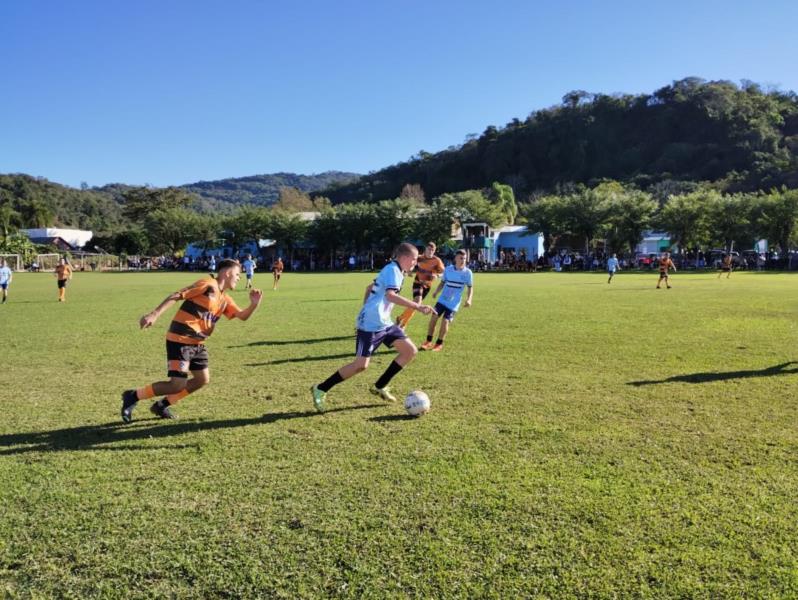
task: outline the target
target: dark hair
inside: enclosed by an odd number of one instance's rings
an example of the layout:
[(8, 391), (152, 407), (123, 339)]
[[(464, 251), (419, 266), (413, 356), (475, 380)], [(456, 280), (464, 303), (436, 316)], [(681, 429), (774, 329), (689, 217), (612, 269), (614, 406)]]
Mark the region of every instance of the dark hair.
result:
[(460, 249), (456, 251), (455, 255), (461, 255), (465, 257), (466, 256), (466, 252), (464, 249)]
[(234, 267), (241, 267), (240, 263), (236, 259), (224, 259), (218, 263), (217, 267), (217, 271), (220, 272), (226, 269)]
[(414, 244), (403, 242), (396, 248), (395, 255), (398, 256), (418, 254), (418, 250)]

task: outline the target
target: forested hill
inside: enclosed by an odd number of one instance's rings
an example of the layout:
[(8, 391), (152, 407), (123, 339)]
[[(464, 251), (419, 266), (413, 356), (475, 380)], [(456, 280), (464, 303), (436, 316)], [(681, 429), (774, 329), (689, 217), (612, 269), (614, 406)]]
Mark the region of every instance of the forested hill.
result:
[(270, 205), (277, 201), (280, 189), (286, 187), (292, 187), (307, 193), (315, 192), (339, 184), (349, 183), (361, 176), (357, 174), (334, 171), (328, 171), (323, 173), (312, 175), (301, 175), (290, 173), (279, 173), (213, 181), (206, 181), (180, 186), (185, 190), (196, 194), (205, 199), (215, 202), (223, 202), (231, 204), (245, 204)]
[(644, 188), (664, 180), (713, 181), (727, 191), (765, 189), (782, 184), (798, 188), (798, 98), (794, 92), (767, 91), (748, 81), (739, 86), (727, 81), (708, 82), (698, 78), (686, 78), (647, 95), (597, 94), (578, 91), (565, 94), (561, 105), (533, 112), (525, 120), (515, 119), (503, 127), (488, 126), (480, 136), (469, 135), (464, 143), (436, 153), (420, 152), (409, 160), (377, 171), (347, 185), (335, 185), (320, 192), (336, 203), (358, 200), (378, 200), (398, 197), (405, 184), (421, 184), (428, 199), (443, 193), (488, 187), (494, 180), (512, 185), (518, 198), (568, 182), (588, 183), (605, 178), (635, 184)]
[[(16, 173), (12, 174), (0, 174), (0, 227), (4, 231), (11, 227), (65, 226), (107, 232), (126, 225), (122, 210), (123, 194), (135, 187), (125, 184), (111, 184), (99, 187), (77, 189), (50, 181), (45, 178)], [(322, 189), (336, 182), (351, 181), (357, 174), (331, 171), (315, 175), (302, 175), (282, 173), (195, 183), (178, 187), (194, 196), (191, 207), (200, 212), (226, 212), (243, 204), (270, 205), (277, 201), (281, 187), (295, 187), (307, 193)]]

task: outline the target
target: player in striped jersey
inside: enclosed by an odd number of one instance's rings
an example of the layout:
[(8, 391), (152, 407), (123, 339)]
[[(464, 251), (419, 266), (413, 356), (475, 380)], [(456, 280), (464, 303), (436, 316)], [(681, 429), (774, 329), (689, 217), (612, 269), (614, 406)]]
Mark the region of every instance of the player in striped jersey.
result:
[[(426, 341), (419, 347), (423, 350), (442, 351), (444, 340), (462, 300), (463, 291), (468, 287), (468, 294), (464, 304), (466, 308), (471, 306), (473, 295), (473, 273), (466, 265), (466, 251), (461, 249), (455, 253), (455, 264), (447, 267), (444, 272), (440, 283), (433, 295), (435, 299), (440, 293), (440, 299), (436, 304), (430, 320)], [(437, 341), (433, 346), (432, 341), (438, 317), (443, 317)]]
[(656, 288), (660, 290), (660, 285), (663, 279), (665, 280), (666, 286), (669, 290), (672, 287), (669, 282), (669, 270), (671, 269), (676, 273), (676, 268), (670, 257), (670, 252), (664, 252), (659, 260), (659, 279)]
[[(418, 258), (413, 286), (413, 301), (420, 304), (428, 294), (431, 288), (432, 282), (444, 272), (444, 266), (442, 261), (435, 255), (436, 245), (434, 242), (428, 242), (422, 255)], [(406, 308), (401, 315), (397, 317), (396, 324), (404, 330), (415, 312), (414, 308)]]
[[(241, 275), (241, 265), (231, 258), (220, 261), (217, 278), (206, 277), (181, 290), (169, 295), (160, 305), (140, 319), (140, 328), (145, 329), (153, 325), (161, 315), (178, 301), (183, 301), (170, 326), (166, 338), (168, 381), (162, 381), (137, 389), (125, 390), (122, 395), (122, 420), (127, 423), (132, 420), (132, 412), (138, 401), (164, 395), (162, 399), (152, 404), (150, 411), (160, 418), (175, 418), (169, 407), (209, 382), (209, 357), (204, 343), (213, 332), (216, 323), (223, 315), (229, 319), (237, 318), (245, 322), (256, 310), (262, 298), (262, 291), (254, 289), (249, 293), (250, 305), (242, 311), (225, 291), (235, 289)], [(189, 371), (193, 377), (188, 378)]]

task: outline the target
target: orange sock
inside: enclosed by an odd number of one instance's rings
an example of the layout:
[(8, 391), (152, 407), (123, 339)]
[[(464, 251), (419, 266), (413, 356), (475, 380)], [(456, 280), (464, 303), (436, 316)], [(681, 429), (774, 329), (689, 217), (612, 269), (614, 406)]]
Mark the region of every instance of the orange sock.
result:
[(399, 324), (403, 328), (407, 326), (415, 311), (414, 309), (410, 308), (406, 308), (404, 312), (400, 316), (398, 320)]
[(180, 400), (185, 397), (191, 393), (186, 389), (180, 390), (180, 392), (166, 396), (166, 399), (169, 405), (176, 404)]
[(136, 390), (136, 395), (139, 400), (145, 400), (153, 397), (156, 395), (151, 384), (146, 386)]

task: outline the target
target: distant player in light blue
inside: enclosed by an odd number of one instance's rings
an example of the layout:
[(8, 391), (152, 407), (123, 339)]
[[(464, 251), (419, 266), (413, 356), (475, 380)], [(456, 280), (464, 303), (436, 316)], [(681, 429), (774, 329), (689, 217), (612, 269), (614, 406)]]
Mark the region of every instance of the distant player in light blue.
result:
[(246, 284), (245, 289), (252, 289), (253, 285), (252, 281), (256, 267), (256, 263), (251, 254), (247, 254), (245, 259), (241, 265), (246, 277)]
[(405, 274), (411, 272), (417, 263), (418, 251), (414, 245), (402, 242), (397, 249), (393, 260), (381, 270), (377, 277), (366, 289), (363, 305), (356, 319), (356, 356), (353, 361), (339, 369), (323, 382), (311, 388), (314, 406), (320, 412), (325, 409), (326, 394), (335, 385), (365, 370), (369, 366), (370, 358), (381, 344), (394, 348), (399, 353), (370, 389), (371, 393), (389, 401), (395, 401), (396, 397), (392, 394), (388, 385), (392, 378), (414, 359), (417, 349), (404, 330), (394, 323), (391, 314), (394, 304), (414, 309), (427, 315), (433, 311), (431, 307), (405, 298), (399, 295)]
[(607, 283), (610, 283), (616, 271), (620, 270), (620, 266), (616, 254), (614, 254), (607, 260), (607, 269), (609, 277)]
[[(428, 329), (428, 334), (426, 340), (421, 346), (421, 350), (430, 350), (437, 352), (442, 351), (444, 341), (450, 326), (460, 305), (464, 289), (468, 287), (468, 294), (464, 304), (466, 308), (471, 306), (473, 295), (473, 272), (465, 266), (466, 262), (466, 251), (458, 250), (455, 255), (455, 264), (446, 267), (438, 287), (434, 293), (432, 298), (440, 297), (433, 310)], [(443, 317), (438, 338), (434, 345), (432, 341), (438, 317)]]
[(5, 259), (0, 259), (0, 289), (2, 289), (2, 303), (6, 303), (8, 295), (8, 288), (11, 283), (12, 279), (12, 273), (11, 269), (7, 265)]

